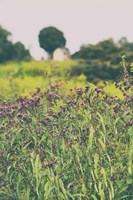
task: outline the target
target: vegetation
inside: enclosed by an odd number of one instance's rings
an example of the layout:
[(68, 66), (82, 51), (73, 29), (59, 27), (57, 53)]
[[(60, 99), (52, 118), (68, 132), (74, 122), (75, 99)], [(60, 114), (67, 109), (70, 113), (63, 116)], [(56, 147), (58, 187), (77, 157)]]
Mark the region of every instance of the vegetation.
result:
[(108, 62), (108, 64), (111, 63), (109, 64), (115, 65), (120, 62), (121, 57), (124, 53), (125, 54), (128, 61), (130, 62), (132, 61), (133, 51), (133, 43), (128, 42), (128, 40), (124, 37), (123, 37), (117, 42), (115, 42), (112, 38), (110, 39), (105, 40), (101, 41), (94, 45), (90, 44), (81, 46), (79, 51), (73, 54), (72, 57), (75, 59), (83, 59), (91, 61), (98, 61), (98, 60), (104, 63), (104, 62)]
[[(31, 58), (29, 51), (25, 49), (24, 45), (19, 42), (13, 44), (11, 41), (11, 34), (0, 26), (0, 62), (5, 64), (0, 64), (0, 169), (0, 200), (7, 200), (108, 200), (129, 200), (133, 199), (133, 195), (132, 191), (133, 185), (133, 80), (132, 76), (133, 70), (133, 64), (127, 65), (125, 56), (122, 56), (122, 61), (120, 66), (116, 65), (120, 62), (119, 57), (125, 52), (130, 63), (132, 58), (133, 43), (129, 43), (126, 38), (122, 38), (117, 44), (111, 39), (102, 41), (95, 45), (84, 45), (72, 57), (76, 60), (71, 60), (63, 62), (43, 61), (35, 61), (25, 62), (23, 61)], [(57, 47), (64, 47), (66, 42), (63, 33), (54, 27), (48, 27), (41, 30), (39, 34), (39, 39), (40, 47), (47, 51), (50, 56)], [(18, 62), (4, 63), (5, 61), (20, 61)]]
[[(104, 64), (103, 62), (96, 60), (98, 61), (86, 61), (82, 60), (82, 61), (77, 62), (75, 66), (73, 66), (70, 70), (70, 75), (71, 77), (76, 76), (81, 76), (79, 75), (84, 74), (89, 82), (92, 82), (96, 84), (100, 81), (109, 81), (113, 82), (117, 80), (117, 79), (121, 74), (123, 70), (122, 65), (123, 64), (117, 65), (110, 65), (110, 64), (105, 62)], [(127, 69), (129, 74), (132, 75), (133, 73), (133, 72), (130, 71), (130, 66), (128, 63)]]
[(52, 58), (52, 54), (55, 49), (59, 47), (64, 47), (66, 43), (66, 40), (63, 34), (63, 32), (62, 32), (56, 28), (54, 27), (50, 27), (52, 26), (48, 27), (47, 27), (43, 29), (39, 32), (39, 43), (41, 48), (43, 48)]
[[(73, 59), (80, 60), (79, 64), (77, 64), (73, 69), (72, 67), (71, 75), (73, 76), (83, 74), (87, 77), (87, 80), (96, 83), (101, 80), (108, 81), (106, 80), (115, 81), (120, 76), (121, 70), (121, 65), (118, 66), (118, 64), (121, 60), (120, 59), (123, 54), (125, 54), (128, 61), (130, 63), (132, 62), (133, 52), (133, 43), (129, 43), (125, 37), (122, 37), (118, 42), (114, 42), (114, 40), (112, 39), (105, 40), (100, 42), (95, 45), (90, 45), (92, 44), (86, 45), (82, 45), (79, 51), (73, 54), (72, 57)], [(130, 74), (130, 68), (128, 65), (128, 71)]]
[[(43, 61), (36, 61), (17, 63), (9, 63), (2, 65), (0, 65), (0, 99), (8, 99), (28, 96), (35, 91), (36, 88), (39, 87), (44, 91), (47, 91), (51, 87), (59, 82), (61, 91), (66, 96), (70, 89), (75, 89), (78, 87), (85, 88), (86, 85), (91, 83), (90, 82), (88, 82), (88, 76), (91, 80), (91, 75), (93, 72), (87, 76), (84, 75), (84, 73), (74, 74), (71, 73), (75, 71), (75, 66), (79, 65), (77, 61), (71, 60), (63, 62)], [(116, 95), (120, 98), (123, 98), (123, 95), (121, 91), (117, 88), (116, 87), (114, 82), (105, 82), (105, 78), (96, 83), (98, 87), (103, 88), (103, 90), (107, 92), (107, 94)], [(97, 80), (99, 76), (95, 76), (93, 80), (94, 84)], [(97, 87), (92, 84), (93, 83), (90, 84), (94, 87)], [(122, 66), (121, 68), (118, 70), (122, 70)], [(100, 73), (96, 75), (98, 75), (102, 72), (100, 70)], [(88, 67), (89, 71), (90, 67)]]
[(31, 59), (31, 56), (28, 50), (25, 49), (24, 45), (20, 42), (18, 42), (14, 44), (11, 41), (11, 33), (4, 29), (0, 26), (0, 63), (1, 63), (13, 60), (16, 61), (28, 60)]
[[(127, 38), (126, 37), (122, 37), (118, 42), (115, 42), (112, 38), (101, 41), (94, 45), (90, 44), (86, 44), (81, 46), (79, 51), (75, 52), (72, 56), (72, 59), (81, 60), (83, 66), (88, 64), (90, 67), (95, 68), (92, 71), (97, 67), (101, 68), (102, 66), (107, 69), (108, 68), (117, 68), (116, 65), (120, 62), (120, 59), (123, 54), (126, 54), (126, 57), (129, 62), (132, 62), (133, 52), (133, 43), (128, 42)], [(11, 33), (0, 26), (0, 63), (10, 61), (26, 61), (31, 60), (31, 56), (29, 50), (25, 49), (25, 47), (21, 42), (17, 42), (14, 44), (11, 40)], [(39, 33), (38, 36), (38, 40), (41, 48), (45, 50), (51, 58), (54, 50), (59, 47), (65, 47), (66, 43), (66, 40), (63, 32), (52, 26), (51, 26), (43, 28)], [(116, 76), (117, 73), (117, 69), (114, 72)]]
[[(63, 83), (62, 86), (63, 88), (63, 85), (67, 85), (66, 87), (67, 87), (66, 91), (77, 86), (81, 87), (83, 84), (85, 87), (86, 77), (81, 78), (83, 79), (78, 81), (79, 78), (74, 77), (71, 81), (69, 75), (69, 70), (72, 66), (76, 64), (78, 62), (72, 61), (63, 62), (43, 61), (30, 61), (32, 62), (13, 63), (9, 63), (0, 65), (0, 98), (3, 99), (9, 99), (27, 96), (31, 96), (31, 92), (32, 94), (38, 86), (39, 87), (44, 91), (48, 90), (50, 86), (55, 84), (59, 81)], [(67, 84), (68, 79), (69, 80), (69, 84)]]
[[(132, 193), (133, 179), (133, 103), (133, 93), (132, 76), (127, 72), (127, 68), (124, 56), (122, 59), (123, 67), (123, 73), (120, 79), (112, 86), (99, 87), (87, 82), (86, 75), (82, 75), (71, 78), (69, 72), (76, 62), (68, 63), (64, 66), (60, 63), (50, 63), (44, 61), (38, 62), (24, 63), (19, 66), (16, 64), (6, 65), (0, 68), (4, 72), (0, 73), (2, 81), (9, 76), (13, 83), (17, 80), (20, 79), (22, 84), (25, 79), (26, 86), (30, 85), (31, 78), (39, 83), (39, 72), (41, 71), (42, 84), (33, 92), (34, 88), (29, 96), (25, 97), (16, 92), (16, 97), (22, 96), (18, 98), (12, 97), (14, 99), (9, 100), (10, 94), (7, 101), (3, 95), (0, 105), (0, 170), (1, 182), (0, 199), (5, 200), (51, 200), (55, 199), (82, 200), (131, 200), (133, 197)], [(14, 85), (10, 88), (13, 94), (18, 89), (18, 85)], [(11, 68), (16, 70), (11, 74)]]

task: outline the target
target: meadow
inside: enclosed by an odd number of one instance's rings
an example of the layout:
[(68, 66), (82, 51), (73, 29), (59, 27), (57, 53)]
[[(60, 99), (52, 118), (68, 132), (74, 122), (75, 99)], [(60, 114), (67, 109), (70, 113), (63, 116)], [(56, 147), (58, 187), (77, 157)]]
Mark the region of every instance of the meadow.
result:
[(133, 194), (132, 190), (133, 186), (133, 83), (132, 76), (127, 72), (125, 62), (123, 58), (123, 72), (116, 82), (101, 81), (95, 85), (89, 82), (84, 74), (71, 77), (69, 72), (77, 61), (60, 62), (40, 61), (35, 61), (19, 63), (10, 63), (0, 66), (0, 166), (0, 199), (3, 200), (123, 200), (129, 200), (133, 199)]
[[(74, 68), (78, 65), (78, 61), (72, 60), (71, 60), (63, 62), (43, 61), (20, 62), (17, 63), (13, 62), (5, 64), (1, 64), (0, 67), (0, 99), (13, 99), (22, 96), (20, 97), (30, 96), (35, 90), (38, 87), (42, 89), (46, 92), (50, 88), (51, 90), (52, 84), (54, 87), (57, 83), (60, 84), (60, 88), (61, 92), (67, 93), (71, 88), (75, 89), (78, 87), (84, 88), (88, 83), (88, 81), (86, 76), (82, 73), (78, 75), (71, 75), (72, 72)], [(100, 80), (97, 84), (97, 86), (103, 88), (103, 90), (107, 93), (111, 95), (116, 95), (121, 98), (123, 98), (123, 93), (115, 86), (115, 82), (104, 81)], [(97, 87), (91, 82), (92, 83), (89, 83), (93, 88)], [(90, 74), (91, 76), (91, 71)], [(64, 90), (65, 87), (65, 92)]]

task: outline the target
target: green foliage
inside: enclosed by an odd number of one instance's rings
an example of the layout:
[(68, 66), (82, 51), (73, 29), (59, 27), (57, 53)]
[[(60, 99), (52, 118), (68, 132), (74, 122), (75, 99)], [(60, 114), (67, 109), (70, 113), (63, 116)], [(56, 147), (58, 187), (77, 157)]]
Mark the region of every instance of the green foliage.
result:
[(121, 66), (116, 66), (118, 65), (112, 66), (108, 65), (107, 63), (103, 63), (97, 60), (90, 63), (89, 61), (87, 62), (82, 62), (80, 65), (80, 62), (77, 66), (73, 66), (71, 69), (70, 74), (72, 77), (75, 76), (79, 76), (79, 75), (83, 74), (88, 78), (86, 79), (90, 82), (96, 83), (102, 80), (109, 81), (116, 81), (116, 80), (120, 74), (122, 70)]
[[(115, 86), (120, 88), (125, 98), (121, 99), (117, 97), (107, 95), (104, 91), (90, 84), (84, 88), (78, 88), (72, 89), (64, 95), (67, 89), (68, 82), (62, 90), (64, 78), (60, 84), (59, 80), (52, 85), (52, 73), (56, 73), (55, 67), (50, 69), (48, 77), (50, 85), (45, 91), (38, 88), (34, 94), (29, 98), (20, 98), (8, 101), (1, 101), (0, 106), (0, 167), (1, 183), (0, 199), (22, 199), (31, 200), (29, 199), (44, 200), (62, 199), (85, 200), (102, 200), (106, 199), (113, 200), (129, 200), (133, 198), (132, 194), (133, 162), (133, 128), (132, 85), (130, 85), (130, 77), (126, 72)], [(86, 78), (82, 75), (80, 78), (84, 81)]]
[(65, 86), (66, 86), (67, 87), (64, 93), (77, 86), (85, 85), (85, 76), (83, 80), (79, 80), (76, 78), (72, 79), (67, 86), (66, 85), (67, 80), (69, 79), (69, 69), (78, 62), (74, 61), (61, 62), (45, 61), (29, 61), (31, 62), (13, 63), (8, 63), (0, 65), (0, 99), (6, 99), (23, 96), (31, 96), (31, 92), (32, 94), (36, 89), (38, 87), (42, 88), (45, 92), (50, 86), (51, 85), (57, 84), (62, 84), (62, 90), (64, 90)]
[(13, 47), (12, 43), (7, 39), (11, 36), (11, 33), (7, 31), (0, 26), (0, 62), (3, 62), (7, 60), (11, 60), (12, 58), (12, 51)]
[(22, 60), (31, 59), (31, 56), (28, 50), (26, 50), (23, 44), (19, 42), (18, 42), (14, 44), (11, 41), (11, 33), (4, 29), (0, 26), (0, 63), (3, 62), (5, 62), (13, 60), (21, 61)]
[(39, 32), (39, 41), (40, 47), (44, 49), (47, 53), (48, 51), (48, 53), (51, 57), (53, 52), (56, 48), (60, 47), (64, 47), (66, 43), (66, 39), (64, 37), (63, 32), (62, 32), (56, 28), (54, 27), (50, 27), (52, 26), (48, 27), (47, 27), (43, 29)]
[(126, 60), (126, 56), (124, 55), (122, 55), (122, 60), (119, 65), (114, 64), (116, 65), (109, 63), (111, 62), (104, 62), (101, 60), (95, 59), (97, 60), (78, 60), (78, 61), (77, 65), (73, 66), (70, 71), (70, 75), (71, 77), (76, 76), (80, 76), (78, 75), (84, 74), (89, 82), (92, 82), (96, 84), (100, 81), (116, 81), (121, 74), (126, 71), (132, 76), (133, 75), (132, 70), (132, 65), (133, 64), (129, 65)]
[[(87, 78), (86, 76), (82, 74), (78, 76), (75, 76), (71, 77), (69, 73), (70, 73), (73, 68), (73, 66), (78, 65), (76, 61), (59, 62), (47, 61), (31, 61), (33, 62), (15, 63), (9, 63), (5, 65), (1, 65), (0, 68), (0, 98), (3, 99), (7, 99), (22, 96), (31, 96), (31, 93), (36, 90), (37, 87), (39, 87), (45, 91), (51, 87), (55, 88), (54, 87), (54, 85), (57, 85), (57, 91), (59, 86), (60, 88), (60, 92), (64, 94), (66, 96), (69, 92), (75, 88), (79, 87), (83, 88), (86, 86), (87, 82)], [(107, 94), (112, 95), (116, 95), (121, 98), (123, 98), (123, 94), (118, 87), (117, 89), (115, 83), (101, 81), (97, 83), (97, 87), (103, 88), (103, 89)], [(96, 87), (91, 84), (94, 89)]]
[(107, 40), (102, 41), (95, 45), (85, 45), (81, 46), (80, 51), (76, 53), (72, 56), (73, 58), (86, 59), (94, 60), (97, 59), (104, 61), (108, 61), (109, 60), (111, 56), (113, 56), (118, 55), (115, 53), (118, 53), (118, 49), (113, 40), (111, 39)]
[(23, 60), (27, 61), (31, 59), (31, 56), (28, 49), (27, 51), (24, 46), (21, 42), (18, 42), (14, 44), (14, 57), (13, 55), (14, 59), (14, 60), (19, 61)]
[(114, 65), (119, 63), (120, 61), (121, 56), (124, 54), (126, 54), (127, 59), (129, 62), (132, 61), (132, 57), (133, 55), (132, 51), (133, 47), (133, 43), (129, 43), (126, 38), (121, 38), (118, 42), (114, 42), (114, 40), (112, 39), (105, 40), (101, 41), (98, 43), (94, 45), (88, 44), (90, 45), (82, 45), (79, 51), (73, 54), (72, 57), (72, 58), (81, 59), (85, 59), (90, 61), (97, 60), (97, 59), (103, 62), (109, 62)]
[[(3, 77), (0, 81), (5, 81), (3, 90), (1, 94), (8, 88), (9, 97), (13, 97), (13, 100), (0, 100), (0, 107), (0, 174), (1, 178), (0, 187), (0, 199), (4, 200), (23, 199), (29, 200), (32, 199), (43, 200), (64, 199), (71, 199), (75, 200), (80, 199), (121, 200), (129, 200), (133, 198), (132, 194), (133, 162), (133, 120), (132, 93), (133, 89), (132, 82), (132, 77), (128, 74), (125, 57), (123, 55), (122, 62), (124, 73), (118, 81), (112, 85), (109, 83), (99, 83), (99, 88), (89, 83), (86, 86), (86, 76), (82, 74), (69, 80), (69, 75), (66, 71), (70, 70), (71, 66), (77, 64), (73, 61), (63, 64), (59, 62), (53, 63), (43, 61), (39, 62), (22, 63), (19, 65), (14, 63), (0, 67)], [(19, 98), (15, 99), (15, 95), (18, 97), (24, 88), (27, 90), (27, 97)], [(36, 91), (30, 95), (28, 94), (38, 86)], [(37, 71), (42, 70), (41, 76), (38, 75)], [(11, 96), (11, 91), (14, 96)], [(9, 82), (7, 80), (8, 76)]]
[[(51, 87), (57, 86), (57, 91), (59, 86), (60, 92), (64, 94), (65, 96), (72, 90), (78, 87), (84, 88), (86, 86), (87, 82), (92, 80), (94, 83), (98, 81), (97, 86), (101, 88), (104, 88), (104, 90), (108, 94), (112, 95), (116, 95), (121, 98), (123, 98), (123, 95), (119, 88), (116, 88), (115, 83), (109, 82), (105, 82), (104, 74), (101, 78), (103, 79), (99, 83), (100, 78), (98, 79), (99, 74), (102, 74), (102, 71), (99, 70), (99, 73), (96, 74), (96, 76), (92, 77), (94, 75), (92, 70), (89, 75), (85, 76), (82, 72), (80, 66), (78, 70), (82, 73), (77, 74), (76, 70), (76, 75), (72, 76), (72, 72), (75, 67), (73, 67), (78, 65), (78, 62), (73, 60), (69, 60), (69, 61), (62, 62), (44, 61), (34, 61), (18, 63), (9, 63), (2, 65), (0, 65), (0, 99), (6, 99), (23, 96), (31, 96), (31, 92), (32, 94), (36, 89), (38, 87), (45, 91)], [(92, 84), (91, 84), (94, 89), (96, 87)], [(101, 70), (105, 70), (102, 67)]]
[[(95, 45), (85, 45), (81, 46), (80, 50), (71, 56), (75, 59), (80, 59), (81, 63), (73, 68), (71, 72), (72, 76), (74, 75), (78, 75), (83, 74), (87, 77), (88, 81), (92, 81), (92, 82), (96, 83), (101, 80), (110, 80), (115, 81), (118, 77), (120, 74), (122, 70), (121, 66), (118, 66), (121, 60), (120, 61), (121, 56), (125, 54), (130, 66), (130, 62), (132, 62), (133, 54), (133, 43), (129, 43), (126, 38), (121, 38), (118, 42), (114, 42), (113, 39), (104, 40), (100, 42)], [(128, 71), (130, 71), (130, 67), (128, 67)]]

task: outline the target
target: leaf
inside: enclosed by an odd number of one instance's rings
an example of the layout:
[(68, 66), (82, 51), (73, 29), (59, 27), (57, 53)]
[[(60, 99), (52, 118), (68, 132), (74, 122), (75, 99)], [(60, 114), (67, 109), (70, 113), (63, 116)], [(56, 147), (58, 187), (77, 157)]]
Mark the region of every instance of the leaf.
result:
[(99, 159), (99, 155), (96, 153), (94, 156), (94, 173), (97, 179), (98, 179), (98, 165)]
[(94, 135), (94, 130), (92, 126), (90, 129), (89, 142), (88, 141), (89, 145), (88, 143), (88, 149), (91, 150), (92, 148), (93, 139)]
[(48, 180), (46, 184), (45, 183), (44, 192), (44, 199), (49, 199), (49, 196), (54, 187), (52, 187), (52, 183)]
[(114, 190), (113, 185), (109, 179), (108, 181), (110, 185), (111, 192), (112, 200), (114, 197)]
[(95, 195), (91, 195), (91, 196), (94, 200), (98, 200), (97, 199)]
[(106, 146), (101, 139), (98, 139), (99, 143), (100, 143), (102, 148), (105, 153), (106, 150)]
[(64, 184), (60, 178), (59, 180), (59, 184), (63, 193), (65, 197), (65, 199), (68, 199), (66, 193), (66, 189), (64, 188)]
[(99, 193), (100, 193), (101, 199), (101, 200), (105, 200), (105, 196), (103, 188)]
[(41, 163), (39, 155), (37, 154), (35, 162), (35, 171), (37, 176), (39, 176), (39, 172), (41, 168)]
[(132, 178), (128, 178), (127, 180), (127, 184), (132, 184), (133, 183), (133, 179)]
[(104, 134), (106, 134), (106, 130), (103, 118), (101, 114), (97, 112), (98, 117), (99, 116), (102, 126)]
[(102, 167), (101, 169), (101, 173), (103, 176), (104, 183), (106, 186), (107, 188), (107, 184), (106, 173), (105, 169)]
[(41, 143), (45, 141), (48, 135), (49, 134), (44, 133), (40, 141), (39, 140), (39, 145), (41, 145)]
[(75, 144), (71, 146), (75, 149), (75, 150), (78, 155), (81, 156), (82, 156), (82, 153), (78, 144)]

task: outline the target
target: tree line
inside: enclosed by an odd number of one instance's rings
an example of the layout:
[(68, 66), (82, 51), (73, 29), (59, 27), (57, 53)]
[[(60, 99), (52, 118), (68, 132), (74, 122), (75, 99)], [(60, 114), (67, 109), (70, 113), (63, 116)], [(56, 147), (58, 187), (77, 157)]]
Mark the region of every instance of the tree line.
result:
[(26, 60), (31, 59), (31, 56), (29, 50), (26, 49), (24, 45), (20, 42), (13, 43), (11, 40), (11, 33), (5, 29), (1, 26), (0, 27), (0, 63), (10, 61), (12, 60), (17, 61)]
[[(94, 45), (90, 44), (82, 45), (79, 50), (72, 55), (72, 59), (86, 60), (87, 62), (91, 62), (91, 65), (94, 61), (96, 63), (95, 64), (99, 62), (108, 62), (111, 64), (118, 64), (120, 60), (122, 55), (126, 53), (126, 58), (127, 56), (128, 61), (132, 61), (133, 55), (133, 43), (128, 42), (127, 38), (126, 37), (122, 37), (118, 42), (114, 42), (113, 38), (101, 41)], [(11, 40), (11, 33), (3, 28), (4, 27), (0, 26), (0, 62), (4, 62), (12, 60), (19, 61), (24, 60), (28, 60), (32, 59), (32, 57), (29, 50), (25, 48), (25, 46), (20, 42), (13, 43)], [(45, 28), (44, 28), (39, 32), (38, 37), (40, 47), (46, 52), (48, 53), (50, 59), (51, 57), (52, 59), (52, 55), (55, 49), (60, 47), (64, 48), (66, 44), (66, 39), (63, 32), (59, 30), (55, 27), (50, 26)]]
[(133, 55), (133, 43), (128, 42), (127, 38), (126, 37), (122, 37), (118, 42), (115, 42), (112, 38), (98, 42), (97, 44), (93, 45), (92, 44), (84, 45), (81, 46), (79, 51), (75, 52), (72, 56), (72, 58), (77, 59), (83, 59), (93, 61), (99, 60), (102, 62), (111, 62), (111, 64), (117, 64), (120, 62), (122, 54), (126, 54), (126, 57), (128, 61), (132, 61)]

